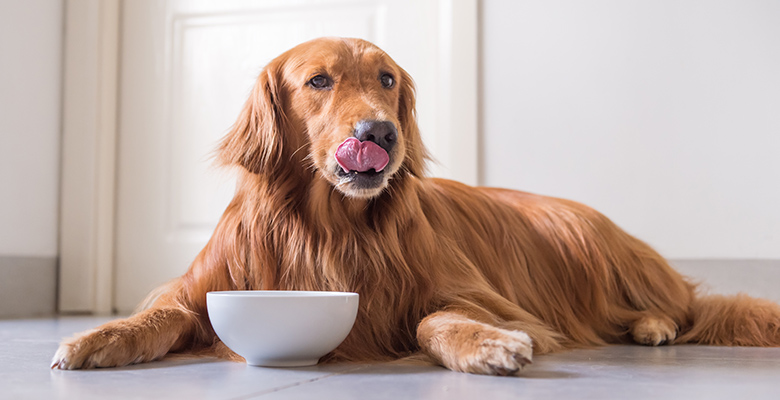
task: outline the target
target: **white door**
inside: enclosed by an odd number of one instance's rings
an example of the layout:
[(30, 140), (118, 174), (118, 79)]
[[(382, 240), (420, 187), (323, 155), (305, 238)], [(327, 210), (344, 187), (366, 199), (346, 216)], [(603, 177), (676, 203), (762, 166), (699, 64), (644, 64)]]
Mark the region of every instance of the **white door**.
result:
[[(211, 167), (210, 156), (217, 142), (235, 120), (261, 68), (277, 55), (299, 43), (319, 36), (339, 36), (364, 38), (382, 47), (415, 78), (418, 88), (419, 121), (425, 141), (442, 163), (431, 168), (434, 175), (457, 177), (455, 162), (448, 170), (447, 161), (456, 158), (447, 143), (452, 137), (436, 130), (437, 126), (451, 126), (452, 120), (442, 121), (443, 110), (453, 110), (451, 88), (440, 76), (450, 77), (462, 67), (453, 64), (453, 52), (460, 52), (451, 33), (458, 29), (452, 23), (458, 18), (475, 20), (473, 2), (402, 0), (328, 1), (250, 0), (195, 1), (191, 0), (135, 0), (122, 2), (122, 19), (119, 97), (118, 167), (114, 307), (121, 312), (131, 311), (151, 289), (183, 273), (210, 236), (234, 189), (233, 177)], [(476, 24), (464, 27), (476, 42)], [(460, 164), (477, 161), (466, 156), (461, 157)], [(477, 79), (467, 74), (460, 82)], [(464, 14), (462, 5), (470, 3)]]

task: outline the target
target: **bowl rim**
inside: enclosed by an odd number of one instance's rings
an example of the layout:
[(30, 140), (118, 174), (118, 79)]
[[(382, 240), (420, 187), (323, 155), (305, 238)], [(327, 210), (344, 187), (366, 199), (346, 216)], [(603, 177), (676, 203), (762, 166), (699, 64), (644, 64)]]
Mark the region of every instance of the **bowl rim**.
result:
[(351, 292), (327, 291), (309, 291), (287, 290), (230, 290), (226, 291), (213, 291), (207, 292), (207, 296), (226, 297), (271, 298), (297, 298), (340, 297), (358, 297), (359, 293)]

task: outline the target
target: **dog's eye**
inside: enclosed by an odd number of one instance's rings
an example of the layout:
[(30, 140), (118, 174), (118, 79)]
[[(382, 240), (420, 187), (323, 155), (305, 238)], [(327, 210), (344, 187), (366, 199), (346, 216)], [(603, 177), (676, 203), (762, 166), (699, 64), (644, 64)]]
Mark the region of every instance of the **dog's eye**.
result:
[(307, 83), (310, 87), (317, 89), (328, 89), (332, 87), (332, 83), (330, 79), (322, 75), (316, 75), (310, 79)]
[(394, 78), (392, 75), (385, 73), (380, 76), (380, 81), (383, 87), (386, 88), (391, 88), (394, 86), (395, 82)]

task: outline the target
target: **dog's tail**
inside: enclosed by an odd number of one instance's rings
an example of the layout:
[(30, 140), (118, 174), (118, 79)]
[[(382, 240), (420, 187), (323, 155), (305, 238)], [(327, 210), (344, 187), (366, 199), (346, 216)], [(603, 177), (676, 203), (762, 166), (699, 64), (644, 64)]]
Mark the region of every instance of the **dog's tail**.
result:
[(679, 336), (675, 343), (695, 343), (709, 345), (732, 346), (748, 346), (775, 347), (780, 346), (780, 305), (771, 301), (741, 294), (733, 296), (707, 295), (696, 298), (691, 305), (691, 323), (690, 328)]

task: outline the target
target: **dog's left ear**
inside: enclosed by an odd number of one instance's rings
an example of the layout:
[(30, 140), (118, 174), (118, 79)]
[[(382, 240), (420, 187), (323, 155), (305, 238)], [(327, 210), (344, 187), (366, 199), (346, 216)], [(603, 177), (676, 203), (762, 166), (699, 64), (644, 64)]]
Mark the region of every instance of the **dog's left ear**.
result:
[(224, 165), (240, 165), (253, 173), (271, 175), (276, 174), (277, 170), (281, 168), (281, 162), (286, 159), (284, 153), (286, 148), (283, 133), (284, 116), (280, 97), (281, 93), (279, 78), (280, 64), (275, 60), (263, 69), (258, 78), (253, 90), (243, 108), (236, 123), (222, 140), (217, 151), (218, 162)]
[(402, 168), (406, 168), (412, 175), (420, 177), (425, 174), (425, 163), (429, 158), (429, 154), (422, 141), (417, 122), (416, 111), (415, 107), (416, 101), (415, 96), (416, 92), (414, 83), (410, 75), (405, 70), (401, 69), (399, 87), (400, 93), (398, 111), (402, 134), (406, 142), (406, 154)]

